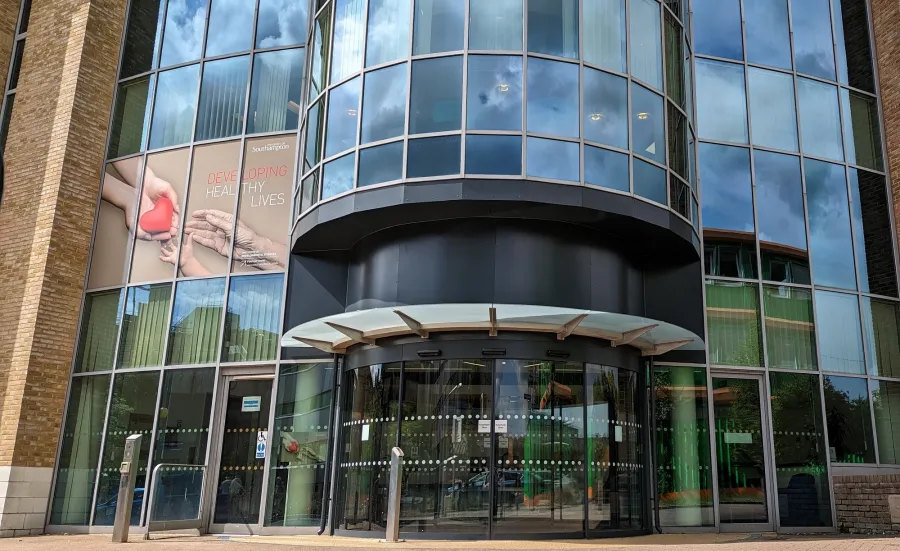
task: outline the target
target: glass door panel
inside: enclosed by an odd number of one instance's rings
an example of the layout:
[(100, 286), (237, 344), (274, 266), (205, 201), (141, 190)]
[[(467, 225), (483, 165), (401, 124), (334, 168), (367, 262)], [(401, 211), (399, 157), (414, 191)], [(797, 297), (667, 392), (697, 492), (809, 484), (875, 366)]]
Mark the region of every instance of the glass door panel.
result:
[(263, 485), (265, 458), (257, 456), (257, 438), (260, 431), (267, 433), (273, 380), (269, 379), (229, 379), (227, 385), (224, 408), (224, 425), (221, 437), (221, 451), (213, 517), (213, 524), (258, 525), (260, 516), (260, 505)]
[(716, 442), (718, 469), (718, 490), (720, 519), (721, 525), (736, 524), (770, 524), (764, 437), (765, 433), (762, 426), (760, 380), (756, 378), (712, 377), (712, 383), (714, 406), (714, 426)]
[(581, 532), (584, 528), (584, 499), (585, 495), (583, 365), (535, 361), (500, 360), (495, 362), (496, 393), (494, 423), (494, 495), (492, 511), (494, 537), (501, 537), (505, 534)]
[(489, 531), (491, 437), (489, 427), (492, 406), (491, 361), (474, 359), (406, 362), (404, 366), (404, 392), (402, 404), (401, 446), (405, 453), (405, 484), (402, 491), (400, 514), (402, 532), (431, 532), (472, 534), (487, 539)]

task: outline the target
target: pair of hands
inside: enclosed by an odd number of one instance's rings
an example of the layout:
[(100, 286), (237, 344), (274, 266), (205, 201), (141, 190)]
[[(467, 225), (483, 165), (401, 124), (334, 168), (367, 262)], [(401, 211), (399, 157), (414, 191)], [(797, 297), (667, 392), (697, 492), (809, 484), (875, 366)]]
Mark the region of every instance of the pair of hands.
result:
[[(184, 235), (179, 266), (187, 275), (187, 271), (195, 272), (201, 268), (195, 265), (194, 249), (195, 243), (204, 246), (227, 258), (231, 247), (232, 238), (234, 242), (234, 259), (238, 261), (254, 260), (262, 270), (280, 266), (280, 259), (259, 259), (259, 251), (267, 251), (272, 248), (268, 240), (260, 236), (239, 220), (236, 227), (233, 214), (213, 209), (201, 209), (191, 213), (191, 219), (185, 222)], [(161, 247), (160, 260), (174, 264), (178, 261), (176, 244), (170, 240)]]

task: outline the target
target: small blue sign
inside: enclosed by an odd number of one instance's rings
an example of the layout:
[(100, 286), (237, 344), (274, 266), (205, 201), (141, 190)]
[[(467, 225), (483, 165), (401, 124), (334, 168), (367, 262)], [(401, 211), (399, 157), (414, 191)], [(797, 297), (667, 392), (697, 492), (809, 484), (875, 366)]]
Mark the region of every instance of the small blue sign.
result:
[(256, 458), (259, 459), (264, 459), (265, 457), (266, 448), (266, 444), (263, 442), (257, 444), (256, 449)]

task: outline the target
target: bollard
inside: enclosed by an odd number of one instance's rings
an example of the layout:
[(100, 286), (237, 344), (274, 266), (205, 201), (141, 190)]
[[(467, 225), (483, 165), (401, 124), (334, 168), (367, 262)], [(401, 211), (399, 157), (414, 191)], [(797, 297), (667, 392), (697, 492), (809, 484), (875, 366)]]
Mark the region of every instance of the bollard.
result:
[(126, 437), (123, 459), (120, 468), (120, 479), (112, 538), (112, 542), (127, 543), (129, 531), (137, 472), (137, 465), (140, 453), (141, 434)]
[(397, 447), (393, 447), (391, 454), (390, 475), (387, 518), (385, 542), (394, 543), (399, 541), (400, 506), (401, 486), (401, 462), (404, 455), (403, 451)]

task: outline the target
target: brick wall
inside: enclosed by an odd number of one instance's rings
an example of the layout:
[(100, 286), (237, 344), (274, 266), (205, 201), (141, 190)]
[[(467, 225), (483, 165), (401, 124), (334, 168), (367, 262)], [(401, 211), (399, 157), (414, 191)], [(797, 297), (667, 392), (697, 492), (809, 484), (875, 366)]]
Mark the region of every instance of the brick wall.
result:
[[(27, 40), (6, 150), (6, 187), (0, 218), (0, 372), (0, 466), (49, 468), (53, 465), (74, 345), (98, 192), (125, 11), (126, 0), (33, 0)], [(8, 52), (4, 55), (0, 43), (0, 63), (7, 64)]]
[(900, 475), (855, 475), (853, 476), (833, 476), (835, 505), (837, 520), (837, 527), (840, 532), (859, 534), (878, 534), (895, 535), (900, 534), (900, 511), (895, 511), (894, 520), (892, 518), (889, 495), (900, 497)]

